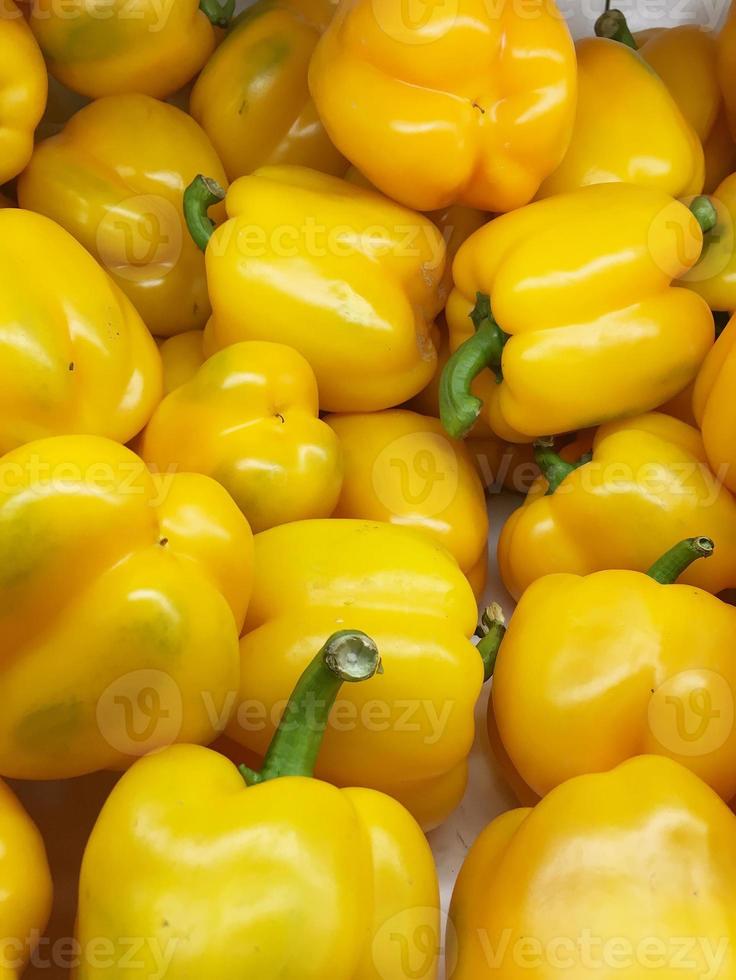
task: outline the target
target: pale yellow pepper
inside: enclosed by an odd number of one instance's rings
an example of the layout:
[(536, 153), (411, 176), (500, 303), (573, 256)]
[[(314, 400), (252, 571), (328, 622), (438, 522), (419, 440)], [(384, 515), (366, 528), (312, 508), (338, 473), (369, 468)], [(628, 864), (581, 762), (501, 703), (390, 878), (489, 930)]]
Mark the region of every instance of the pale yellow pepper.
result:
[(48, 215), (64, 227), (94, 255), (131, 300), (153, 334), (167, 335), (204, 327), (211, 312), (203, 256), (188, 234), (182, 210), (184, 190), (200, 172), (224, 182), (226, 176), (215, 150), (203, 130), (185, 112), (148, 96), (133, 94), (101, 98), (76, 113), (59, 134), (40, 143), (17, 185), (20, 206)]
[(319, 38), (334, 13), (336, 0), (258, 0), (238, 18), (199, 76), (191, 93), (190, 112), (209, 135), (222, 160), (231, 181), (266, 164), (297, 164), (339, 176), (347, 170), (347, 162), (330, 141), (308, 92), (307, 76), (310, 59)]
[(100, 434), (122, 442), (130, 440), (147, 422), (161, 396), (161, 360), (151, 335), (129, 300), (79, 243), (58, 225), (44, 216), (18, 209), (0, 209), (0, 373), (0, 453), (46, 435), (86, 433)]
[(43, 56), (20, 10), (12, 0), (1, 0), (0, 10), (0, 184), (4, 184), (20, 173), (29, 161), (33, 148), (34, 132), (44, 113), (47, 101), (48, 81)]
[(330, 517), (338, 501), (342, 480), (342, 455), (336, 433), (319, 418), (319, 401), (315, 376), (306, 360), (292, 348), (269, 342), (250, 341), (232, 345), (213, 355), (196, 372), (194, 376), (164, 398), (140, 437), (139, 450), (142, 457), (154, 470), (176, 469), (207, 474), (226, 488), (256, 532), (298, 519)]

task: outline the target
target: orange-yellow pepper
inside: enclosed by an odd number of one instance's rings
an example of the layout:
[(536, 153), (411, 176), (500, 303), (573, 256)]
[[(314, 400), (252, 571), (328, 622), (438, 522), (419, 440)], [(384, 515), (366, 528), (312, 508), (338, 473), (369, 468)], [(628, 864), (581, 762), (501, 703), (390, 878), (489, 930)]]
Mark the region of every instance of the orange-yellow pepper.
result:
[(207, 274), (213, 313), (205, 332), (205, 350), (207, 355), (241, 340), (268, 340), (289, 344), (305, 356), (316, 374), (322, 410), (342, 412), (372, 411), (395, 406), (413, 396), (428, 383), (436, 367), (434, 319), (445, 301), (441, 290), (445, 261), (445, 243), (434, 223), (371, 191), (304, 167), (264, 167), (230, 185), (226, 203), (230, 219), (213, 231), (204, 209), (221, 198), (221, 191), (209, 181), (195, 181), (185, 197), (191, 232), (206, 251)]
[(502, 641), (494, 671), (492, 713), (505, 749), (523, 781), (541, 796), (572, 776), (605, 771), (635, 755), (648, 753), (669, 756), (694, 771), (727, 802), (736, 795), (736, 728), (733, 723), (736, 688), (736, 662), (731, 654), (736, 634), (736, 609), (692, 585), (671, 585), (694, 560), (713, 554), (713, 542), (705, 537), (680, 541), (645, 574), (633, 571), (600, 571), (585, 577), (562, 574), (547, 575), (533, 582), (522, 596)]
[[(453, 355), (444, 370), (441, 388), (441, 415), (450, 434), (458, 438), (468, 432), (482, 411), (492, 430), (504, 440), (522, 442), (546, 434), (576, 431), (613, 418), (628, 416), (660, 406), (692, 381), (714, 340), (714, 320), (705, 302), (689, 290), (671, 287), (672, 281), (692, 267), (701, 253), (703, 236), (700, 225), (689, 209), (659, 190), (611, 182), (588, 187), (532, 205), (489, 222), (462, 245), (453, 266), (455, 286), (446, 309)], [(691, 204), (706, 228), (716, 218), (708, 198), (698, 198)]]
[(701, 192), (704, 184), (704, 153), (700, 140), (663, 81), (631, 46), (606, 37), (583, 38), (576, 45), (579, 78), (577, 116), (568, 151), (559, 167), (543, 182), (538, 196), (545, 197), (567, 192), (586, 185), (612, 181), (633, 183), (659, 190), (676, 197)]
[(683, 581), (715, 594), (736, 584), (736, 501), (708, 467), (700, 433), (679, 420), (656, 412), (633, 419), (602, 425), (595, 435), (593, 460), (567, 464), (545, 447), (537, 453), (544, 476), (530, 493), (523, 506), (513, 513), (502, 530), (498, 552), (500, 572), (507, 588), (517, 599), (537, 578), (556, 572), (584, 575), (609, 568), (645, 571), (678, 540), (703, 534), (718, 542), (719, 547), (709, 561), (696, 563), (683, 575)]
[(557, 166), (568, 146), (575, 112), (576, 72), (574, 49), (566, 24), (552, 2), (530, 2), (523, 11), (518, 4), (504, 3), (498, 12), (479, 0), (460, 0), (448, 6), (436, 5), (417, 19), (395, 0), (344, 0), (314, 53), (309, 75), (310, 89), (326, 129), (336, 146), (377, 188), (405, 205), (428, 212), (458, 203), (490, 211), (509, 211), (531, 201), (544, 177)]
[(729, 980), (736, 969), (736, 933), (732, 911), (736, 900), (736, 821), (730, 810), (707, 785), (678, 763), (656, 756), (640, 756), (607, 773), (581, 776), (558, 786), (533, 809), (522, 808), (503, 813), (483, 831), (469, 852), (455, 888), (450, 911), (447, 975), (454, 980), (564, 980), (675, 978), (680, 975), (721, 980)]
[(258, 0), (239, 17), (198, 78), (191, 93), (190, 112), (209, 135), (222, 160), (230, 181), (247, 174), (266, 164), (297, 164), (338, 176), (345, 173), (348, 163), (331, 143), (309, 94), (307, 80), (310, 59), (318, 40), (334, 13), (336, 0)]
[(18, 980), (24, 973), (24, 968), (45, 929), (51, 909), (52, 897), (52, 882), (43, 841), (37, 828), (9, 787), (0, 780), (0, 977), (4, 980)]
[[(46, 217), (13, 208), (0, 210), (0, 405), (0, 454), (34, 439), (57, 434), (94, 433), (125, 442), (132, 438), (146, 423), (161, 396), (161, 361), (155, 343), (131, 303), (93, 259), (66, 231)], [(48, 256), (42, 275), (30, 256)]]
[(252, 535), (245, 519), (222, 486), (200, 474), (166, 473), (154, 477), (139, 458), (122, 445), (96, 436), (61, 436), (31, 443), (0, 458), (0, 642), (5, 653), (2, 668), (3, 711), (0, 717), (0, 774), (21, 779), (65, 778), (104, 768), (125, 766), (138, 756), (173, 741), (212, 742), (222, 726), (211, 709), (239, 685), (238, 640), (250, 592), (252, 571)]
[(207, 360), (192, 378), (164, 398), (141, 435), (139, 450), (143, 459), (155, 470), (179, 469), (206, 474), (224, 485), (256, 532), (290, 521), (331, 516), (339, 497), (342, 479), (342, 458), (339, 442), (333, 430), (319, 418), (317, 385), (309, 363), (295, 350), (280, 344), (254, 341), (230, 345)]
[(31, 0), (29, 22), (48, 64), (50, 73), (67, 87), (91, 98), (128, 93), (139, 93), (161, 98), (171, 95), (192, 79), (207, 61), (216, 44), (216, 27), (226, 27), (234, 10), (234, 0), (178, 0), (162, 3), (158, 0), (108, 0), (102, 5), (85, 0)]
[(482, 655), (470, 642), (478, 617), (473, 591), (451, 555), (424, 535), (402, 527), (363, 520), (332, 519), (296, 522), (255, 535), (255, 586), (241, 643), (241, 686), (226, 734), (258, 756), (265, 752), (282, 705), (314, 651), (334, 630), (352, 624), (373, 636), (382, 654), (387, 673), (343, 694), (328, 729), (317, 770), (320, 777), (342, 786), (360, 785), (386, 792), (405, 804), (425, 828), (438, 826), (461, 801), (467, 781), (467, 761), (474, 735), (473, 711), (485, 676)]
[(421, 531), (452, 553), (478, 596), (484, 589), (487, 571), (488, 519), (483, 487), (467, 447), (448, 438), (438, 420), (404, 410), (388, 410), (380, 413), (329, 416), (327, 421), (338, 437), (344, 458), (344, 480), (334, 516), (384, 521)]
[(39, 144), (17, 186), (21, 206), (47, 215), (63, 226), (95, 256), (137, 308), (152, 333), (166, 335), (204, 327), (211, 312), (203, 256), (189, 235), (182, 212), (184, 190), (199, 173), (208, 173), (221, 182), (226, 178), (216, 153), (204, 131), (183, 111), (145, 95), (117, 95), (95, 101), (75, 114), (59, 134)]
[(734, 91), (734, 83), (736, 79), (736, 4), (731, 3), (726, 20), (717, 38), (717, 67), (719, 79), (732, 136), (736, 139), (736, 91)]
[(736, 492), (736, 402), (734, 395), (736, 380), (736, 319), (732, 318), (706, 359), (696, 381), (693, 402), (693, 406), (697, 421), (702, 433), (704, 447), (711, 467), (721, 481), (732, 491)]
[(46, 69), (42, 54), (20, 10), (12, 0), (0, 0), (0, 62), (3, 66), (0, 84), (0, 184), (4, 184), (20, 173), (29, 161), (33, 148), (34, 132), (42, 117), (46, 106), (48, 85)]
[[(420, 829), (405, 810), (388, 796), (365, 789), (339, 789), (311, 777), (328, 716), (342, 684), (361, 689), (382, 668), (378, 650), (369, 638), (352, 629), (332, 635), (298, 681), (260, 772), (236, 766), (213, 751), (193, 746), (177, 746), (139, 761), (114, 788), (91, 834), (82, 865), (77, 936), (81, 953), (77, 980), (102, 980), (121, 976), (132, 937), (140, 937), (135, 958), (141, 976), (207, 980), (380, 980), (436, 980), (440, 939), (439, 890), (431, 849)], [(102, 939), (108, 945), (106, 958), (92, 956)]]

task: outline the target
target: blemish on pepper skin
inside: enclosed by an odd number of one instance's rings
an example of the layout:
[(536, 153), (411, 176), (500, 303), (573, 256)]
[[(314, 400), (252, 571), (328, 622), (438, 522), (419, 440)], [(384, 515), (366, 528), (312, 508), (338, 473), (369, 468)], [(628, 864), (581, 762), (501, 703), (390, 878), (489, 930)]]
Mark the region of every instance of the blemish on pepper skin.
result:
[(68, 368), (69, 371), (72, 372), (75, 370), (75, 364), (73, 361), (69, 363)]
[(282, 424), (285, 424), (285, 420), (284, 416), (280, 413), (276, 412), (274, 417), (278, 419), (279, 419)]
[(167, 546), (170, 540), (166, 537), (162, 537), (159, 542), (159, 546), (163, 547)]

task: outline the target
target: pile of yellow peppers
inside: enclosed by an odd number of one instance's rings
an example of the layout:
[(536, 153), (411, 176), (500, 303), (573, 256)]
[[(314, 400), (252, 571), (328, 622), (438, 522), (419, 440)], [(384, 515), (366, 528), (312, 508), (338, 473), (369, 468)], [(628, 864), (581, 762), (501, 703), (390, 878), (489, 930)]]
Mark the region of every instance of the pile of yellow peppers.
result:
[(663, 27), (646, 7), (628, 17), (608, 1), (576, 43), (555, 0), (460, 0), (418, 7), (396, 0), (0, 0), (0, 960), (0, 980), (637, 980), (649, 977), (736, 980), (736, 3), (721, 25)]

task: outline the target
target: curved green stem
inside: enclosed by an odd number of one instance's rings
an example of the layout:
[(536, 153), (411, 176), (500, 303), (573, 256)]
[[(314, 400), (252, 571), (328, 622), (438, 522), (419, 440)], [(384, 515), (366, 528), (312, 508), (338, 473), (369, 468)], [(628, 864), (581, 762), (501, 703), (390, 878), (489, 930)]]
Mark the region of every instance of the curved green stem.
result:
[(440, 417), (444, 427), (450, 436), (457, 439), (463, 438), (476, 422), (483, 405), (482, 401), (471, 393), (472, 382), (484, 369), (490, 367), (496, 374), (497, 380), (501, 381), (501, 365), (503, 349), (508, 337), (492, 317), (489, 297), (479, 292), (476, 297), (476, 305), (470, 315), (476, 332), (453, 353), (446, 364), (441, 375), (439, 391)]
[(192, 182), (187, 188), (184, 194), (183, 210), (186, 223), (191, 236), (195, 243), (201, 250), (205, 251), (215, 228), (214, 222), (209, 218), (207, 212), (210, 207), (222, 201), (225, 197), (225, 192), (218, 182), (200, 174)]
[(484, 664), (484, 682), (488, 681), (493, 675), (501, 644), (506, 632), (506, 622), (502, 607), (497, 603), (493, 603), (482, 613), (481, 622), (475, 634), (481, 637), (477, 647)]
[(705, 195), (699, 195), (690, 203), (690, 209), (697, 221), (703, 233), (706, 234), (714, 228), (718, 220), (718, 214), (716, 209), (710, 198)]
[(330, 713), (342, 684), (362, 682), (383, 672), (380, 656), (373, 640), (361, 631), (345, 630), (335, 633), (329, 638), (298, 681), (267, 751), (261, 771), (257, 773), (245, 766), (240, 766), (240, 771), (249, 785), (287, 776), (312, 777)]
[(657, 560), (646, 574), (661, 584), (674, 584), (693, 562), (701, 558), (708, 558), (713, 554), (715, 547), (713, 540), (706, 537), (697, 537), (682, 540)]
[(596, 21), (594, 26), (595, 34), (599, 37), (606, 38), (617, 41), (637, 51), (637, 44), (628, 26), (625, 15), (619, 10), (611, 10), (609, 1), (604, 12)]
[(551, 437), (535, 440), (534, 447), (535, 460), (548, 484), (546, 495), (552, 495), (568, 475), (578, 468), (592, 460), (592, 452), (588, 452), (582, 455), (578, 461), (572, 463), (564, 460), (554, 449), (554, 441)]
[(200, 0), (199, 7), (201, 11), (205, 14), (214, 26), (226, 29), (228, 28), (235, 12), (235, 0), (206, 0)]

